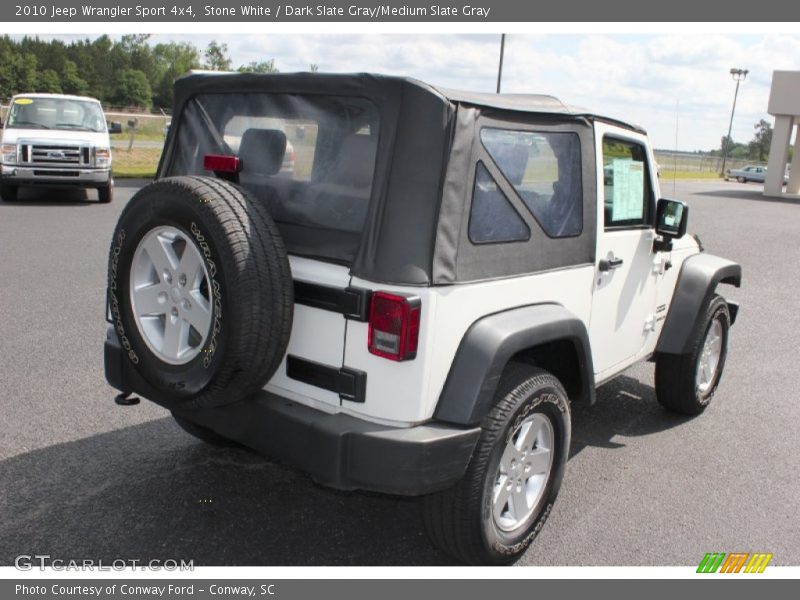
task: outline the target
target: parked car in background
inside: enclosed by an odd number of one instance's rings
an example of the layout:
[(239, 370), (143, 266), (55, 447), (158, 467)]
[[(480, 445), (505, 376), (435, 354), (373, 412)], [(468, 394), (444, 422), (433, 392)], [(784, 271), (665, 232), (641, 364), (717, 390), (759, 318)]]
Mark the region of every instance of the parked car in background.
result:
[(765, 182), (767, 171), (767, 167), (757, 166), (747, 166), (741, 169), (735, 169), (729, 170), (727, 174), (728, 178), (733, 178), (740, 183), (746, 183), (750, 181), (761, 182)]
[(12, 97), (2, 135), (0, 196), (7, 201), (16, 201), (19, 188), (25, 186), (70, 187), (97, 188), (100, 202), (107, 203), (112, 201), (114, 181), (111, 169), (112, 161), (108, 128), (100, 102), (94, 98), (59, 94), (22, 94)]
[[(736, 169), (728, 170), (727, 175), (728, 179), (732, 178), (741, 183), (746, 183), (751, 181), (764, 183), (766, 179), (768, 168), (761, 166), (754, 166), (750, 165), (740, 169)], [(790, 170), (787, 165), (783, 180), (784, 185), (788, 183)]]

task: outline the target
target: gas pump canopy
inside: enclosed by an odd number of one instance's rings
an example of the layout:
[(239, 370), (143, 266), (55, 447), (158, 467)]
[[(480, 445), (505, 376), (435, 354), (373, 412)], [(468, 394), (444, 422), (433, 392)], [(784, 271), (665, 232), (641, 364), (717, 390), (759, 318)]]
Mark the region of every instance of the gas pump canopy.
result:
[(767, 176), (764, 188), (764, 195), (776, 197), (793, 197), (800, 198), (800, 135), (796, 135), (789, 179), (784, 192), (783, 184), (792, 136), (796, 126), (800, 125), (800, 71), (774, 71), (768, 108), (769, 114), (775, 117), (775, 122), (769, 158)]

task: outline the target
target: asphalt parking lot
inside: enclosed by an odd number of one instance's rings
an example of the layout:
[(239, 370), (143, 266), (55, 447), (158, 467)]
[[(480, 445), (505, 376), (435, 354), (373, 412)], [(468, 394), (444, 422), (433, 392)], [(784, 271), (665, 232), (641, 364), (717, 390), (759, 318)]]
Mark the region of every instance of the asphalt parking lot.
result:
[[(19, 554), (47, 554), (60, 559), (193, 559), (196, 565), (435, 565), (451, 562), (427, 543), (414, 501), (368, 494), (334, 492), (314, 484), (303, 475), (244, 450), (211, 448), (184, 433), (161, 408), (147, 402), (128, 408), (117, 407), (103, 374), (105, 268), (110, 236), (120, 211), (141, 182), (119, 182), (112, 205), (87, 202), (82, 192), (40, 192), (0, 206), (0, 564), (9, 565)], [(641, 365), (599, 390), (595, 407), (573, 406), (573, 446), (561, 494), (549, 522), (520, 565), (696, 565), (707, 551), (773, 552), (773, 564), (800, 565), (800, 414), (798, 360), (800, 356), (800, 203), (763, 199), (760, 185), (712, 182), (664, 182), (662, 194), (690, 202), (689, 229), (702, 237), (706, 250), (741, 262), (745, 274), (741, 290), (725, 290), (743, 305), (730, 339), (730, 354), (718, 395), (704, 415), (693, 420), (668, 414), (654, 400), (652, 364)]]

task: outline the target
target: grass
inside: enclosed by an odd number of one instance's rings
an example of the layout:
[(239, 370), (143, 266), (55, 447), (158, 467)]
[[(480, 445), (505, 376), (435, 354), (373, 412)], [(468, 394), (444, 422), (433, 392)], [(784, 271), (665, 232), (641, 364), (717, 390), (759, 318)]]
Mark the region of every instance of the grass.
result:
[[(161, 142), (165, 139), (163, 133), (147, 132), (138, 131), (135, 137), (135, 141), (157, 141)], [(126, 143), (130, 140), (130, 134), (126, 132), (119, 134), (111, 134), (110, 138), (112, 142), (116, 141)]]
[(672, 170), (667, 170), (662, 168), (660, 172), (660, 176), (659, 178), (662, 182), (674, 179), (684, 180), (695, 179), (721, 179), (721, 178), (718, 172), (710, 171)]
[(130, 153), (122, 149), (116, 149), (113, 153), (113, 170), (115, 178), (154, 178), (161, 152), (161, 148), (138, 148), (134, 147)]

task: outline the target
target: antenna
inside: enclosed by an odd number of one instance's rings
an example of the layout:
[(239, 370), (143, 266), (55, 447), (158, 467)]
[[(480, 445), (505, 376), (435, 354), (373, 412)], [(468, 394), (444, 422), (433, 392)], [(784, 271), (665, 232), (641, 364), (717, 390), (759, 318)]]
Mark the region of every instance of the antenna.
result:
[(497, 94), (500, 94), (501, 88), (501, 82), (502, 76), (504, 55), (505, 41), (505, 34), (501, 34), (500, 52), (498, 69), (496, 91)]
[(675, 142), (673, 166), (673, 196), (677, 195), (676, 194), (677, 175), (678, 159), (678, 145), (679, 123), (679, 99), (676, 99), (675, 127)]

